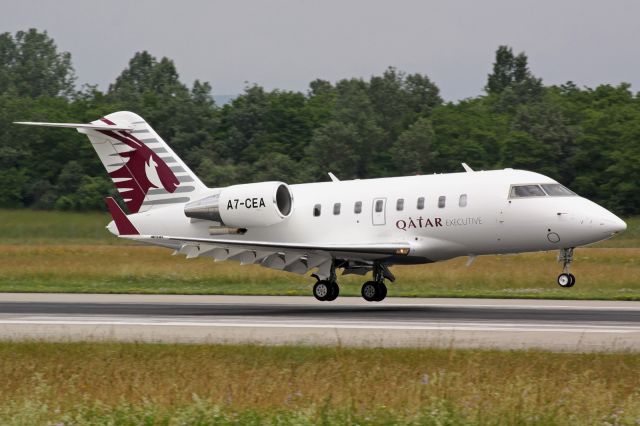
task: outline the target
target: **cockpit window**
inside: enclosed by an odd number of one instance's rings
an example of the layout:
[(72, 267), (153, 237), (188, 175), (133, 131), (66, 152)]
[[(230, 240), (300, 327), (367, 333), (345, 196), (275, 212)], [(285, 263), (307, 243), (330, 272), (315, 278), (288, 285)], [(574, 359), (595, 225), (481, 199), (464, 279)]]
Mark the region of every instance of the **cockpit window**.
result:
[(576, 195), (575, 193), (562, 185), (557, 183), (555, 184), (543, 184), (541, 185), (545, 192), (550, 196), (571, 196)]
[(546, 196), (545, 192), (542, 189), (539, 185), (512, 185), (510, 193), (510, 198), (536, 197), (537, 196)]
[(550, 196), (554, 197), (561, 196), (576, 196), (577, 194), (557, 182), (552, 184), (538, 184), (516, 185), (512, 185), (509, 194), (509, 198), (522, 198), (529, 197)]

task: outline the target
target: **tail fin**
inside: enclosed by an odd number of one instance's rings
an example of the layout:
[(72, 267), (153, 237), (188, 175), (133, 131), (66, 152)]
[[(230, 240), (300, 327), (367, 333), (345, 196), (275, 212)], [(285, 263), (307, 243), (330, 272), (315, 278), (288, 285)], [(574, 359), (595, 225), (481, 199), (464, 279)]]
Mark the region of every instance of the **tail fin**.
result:
[(176, 154), (140, 116), (131, 112), (122, 111), (110, 114), (89, 124), (20, 122), (20, 124), (75, 128), (81, 133), (86, 134), (131, 213), (146, 211), (155, 206), (189, 202), (206, 187)]

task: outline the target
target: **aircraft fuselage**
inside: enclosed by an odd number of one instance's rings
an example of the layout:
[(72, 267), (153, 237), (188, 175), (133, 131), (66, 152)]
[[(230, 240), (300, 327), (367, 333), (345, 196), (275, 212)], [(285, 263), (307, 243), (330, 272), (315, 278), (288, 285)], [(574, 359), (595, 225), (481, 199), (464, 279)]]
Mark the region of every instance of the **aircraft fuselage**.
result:
[[(388, 263), (424, 263), (450, 259), (458, 256), (496, 254), (551, 250), (579, 246), (603, 240), (626, 228), (624, 222), (601, 206), (577, 195), (510, 197), (510, 189), (513, 185), (558, 183), (552, 179), (540, 174), (526, 171), (506, 169), (499, 170), (289, 185), (293, 196), (293, 210), (289, 218), (278, 224), (262, 228), (249, 228), (244, 235), (228, 235), (225, 239), (236, 240), (324, 244), (346, 244), (380, 242), (408, 242), (411, 248), (409, 255), (387, 258)], [(164, 234), (208, 238), (210, 221), (189, 219), (182, 213), (183, 205), (154, 208), (128, 217), (142, 234), (156, 234), (160, 229)], [(232, 209), (248, 209), (260, 207), (261, 200), (251, 197), (233, 201)]]

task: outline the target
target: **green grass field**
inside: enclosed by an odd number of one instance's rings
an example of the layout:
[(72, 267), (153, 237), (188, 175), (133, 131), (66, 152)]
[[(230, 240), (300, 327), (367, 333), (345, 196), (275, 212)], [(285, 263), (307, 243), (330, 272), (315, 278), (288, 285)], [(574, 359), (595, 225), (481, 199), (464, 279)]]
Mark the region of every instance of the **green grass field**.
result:
[[(534, 351), (500, 351), (445, 349), (366, 349), (344, 348), (94, 343), (0, 342), (0, 425), (180, 425), (184, 424), (209, 425), (313, 425), (322, 424), (385, 425), (390, 424), (449, 425), (476, 424), (576, 425), (591, 424), (630, 425), (640, 423), (640, 353), (575, 354)], [(124, 243), (104, 230), (109, 217), (95, 212), (90, 214), (0, 210), (0, 291), (310, 295), (313, 279), (259, 267), (170, 255), (170, 250)], [(577, 250), (574, 269), (579, 281), (573, 289), (560, 289), (554, 282), (560, 268), (553, 253), (481, 257), (468, 269), (463, 259), (429, 265), (393, 268), (399, 280), (390, 286), (390, 295), (436, 296), (585, 298), (640, 300), (640, 219), (631, 219), (629, 232), (597, 246)], [(362, 277), (341, 277), (342, 294), (358, 295)]]
[(499, 351), (424, 349), (353, 349), (341, 348), (87, 343), (16, 343), (0, 342), (0, 423), (5, 425), (60, 424), (68, 425), (105, 424), (147, 425), (190, 424), (360, 424), (411, 424), (444, 425), (472, 424), (583, 425), (590, 424), (631, 425), (640, 423), (640, 354), (576, 354), (529, 351)]
[(0, 210), (0, 245), (74, 245), (78, 244), (105, 245), (119, 245), (127, 242), (112, 235), (105, 227), (111, 220), (110, 216), (106, 213), (90, 212), (86, 213), (26, 210)]
[[(210, 259), (187, 260), (182, 256), (170, 256), (171, 250), (124, 243), (103, 229), (109, 220), (107, 215), (98, 213), (72, 213), (0, 210), (0, 291), (57, 292), (225, 294), (258, 294), (309, 295), (314, 279), (255, 266), (240, 266), (235, 262), (214, 262)], [(562, 289), (554, 283), (560, 268), (555, 259), (556, 252), (481, 257), (470, 267), (465, 266), (466, 258), (428, 265), (393, 267), (398, 280), (389, 287), (391, 296), (562, 298), (640, 300), (640, 218), (628, 220), (629, 230), (615, 238), (592, 247), (578, 249), (572, 271), (578, 276), (578, 284), (570, 289)], [(358, 295), (362, 277), (340, 277), (342, 295)]]

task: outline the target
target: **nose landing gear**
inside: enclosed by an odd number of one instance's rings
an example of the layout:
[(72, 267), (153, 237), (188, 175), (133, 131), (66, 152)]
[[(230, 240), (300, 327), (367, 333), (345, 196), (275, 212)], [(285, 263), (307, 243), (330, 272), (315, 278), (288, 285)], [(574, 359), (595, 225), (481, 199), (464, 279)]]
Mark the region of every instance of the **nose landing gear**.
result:
[(573, 274), (569, 273), (570, 265), (573, 261), (573, 254), (574, 248), (564, 248), (560, 250), (558, 257), (558, 262), (563, 263), (563, 273), (560, 274), (557, 279), (557, 283), (564, 288), (569, 288), (575, 286), (576, 279)]

